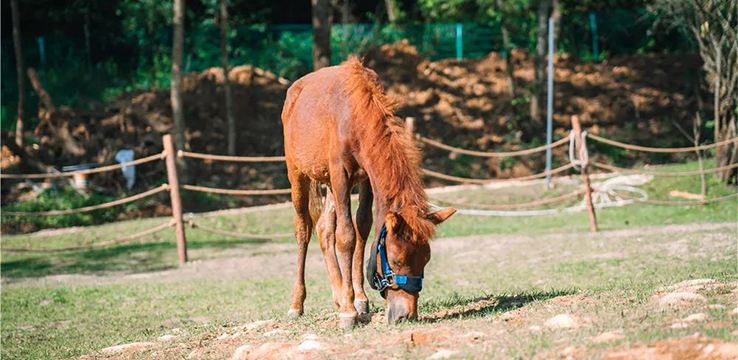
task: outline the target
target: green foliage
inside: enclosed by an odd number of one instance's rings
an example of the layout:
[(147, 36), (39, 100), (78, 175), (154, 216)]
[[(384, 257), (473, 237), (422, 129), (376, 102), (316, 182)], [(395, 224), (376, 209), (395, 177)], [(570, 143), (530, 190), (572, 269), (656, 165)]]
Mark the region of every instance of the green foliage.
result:
[(67, 187), (58, 189), (52, 188), (42, 191), (39, 196), (31, 200), (9, 205), (3, 207), (2, 220), (6, 224), (10, 223), (19, 225), (30, 224), (37, 228), (54, 228), (97, 224), (114, 221), (117, 215), (136, 205), (130, 204), (78, 214), (51, 216), (23, 216), (5, 215), (4, 211), (33, 212), (55, 210), (64, 210), (90, 206), (114, 200), (112, 196), (95, 193), (87, 195), (79, 193), (73, 189)]

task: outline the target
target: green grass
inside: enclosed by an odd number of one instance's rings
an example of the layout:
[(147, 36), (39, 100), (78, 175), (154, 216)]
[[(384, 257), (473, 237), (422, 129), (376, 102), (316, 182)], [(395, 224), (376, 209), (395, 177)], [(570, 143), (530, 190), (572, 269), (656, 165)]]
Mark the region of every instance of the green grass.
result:
[[(647, 305), (655, 288), (687, 279), (705, 277), (726, 281), (737, 281), (735, 229), (724, 227), (703, 232), (696, 226), (676, 233), (642, 230), (626, 233), (589, 234), (586, 213), (527, 218), (490, 218), (457, 215), (439, 228), (439, 237), (493, 234), (492, 238), (437, 240), (420, 304), (421, 314), (430, 314), (431, 322), (393, 326), (378, 323), (356, 329), (350, 343), (367, 344), (379, 334), (389, 335), (408, 330), (453, 329), (453, 333), (492, 327), (490, 319), (519, 307), (528, 311), (527, 323), (518, 327), (503, 324), (508, 334), (488, 341), (500, 357), (527, 357), (556, 348), (564, 340), (593, 347), (586, 339), (612, 327), (625, 329), (625, 343), (685, 335), (698, 331), (717, 338), (730, 339), (727, 327), (672, 330), (667, 324), (682, 313), (656, 313)], [(31, 359), (70, 357), (94, 352), (109, 345), (154, 339), (176, 327), (184, 329), (184, 341), (219, 332), (231, 325), (264, 318), (281, 319), (288, 306), (293, 273), (294, 254), (290, 238), (271, 243), (223, 238), (188, 228), (187, 233), (192, 264), (177, 270), (173, 231), (168, 230), (139, 242), (102, 249), (52, 254), (26, 254), (2, 253), (2, 357)], [(736, 222), (736, 202), (732, 200), (703, 206), (675, 207), (636, 205), (598, 210), (600, 229), (626, 231), (636, 226)], [(340, 334), (329, 322), (335, 316), (330, 304), (330, 292), (317, 246), (312, 244), (308, 262), (306, 316), (289, 326), (291, 339), (298, 339), (306, 330), (330, 339)], [(50, 248), (101, 241), (148, 228), (167, 219), (147, 219), (89, 227), (76, 232), (43, 236), (37, 235), (2, 236), (2, 248), (28, 246)], [(201, 218), (197, 220), (215, 227), (259, 233), (290, 232), (292, 209), (283, 208)], [(527, 334), (526, 328), (560, 311), (572, 311), (592, 319), (594, 323), (571, 334)], [(463, 197), (475, 202), (513, 202), (534, 199), (539, 188), (495, 189), (438, 195), (450, 199)], [(698, 178), (658, 178), (644, 187), (653, 198), (668, 199), (669, 190), (699, 192)], [(430, 349), (386, 346), (377, 355), (428, 357)], [(576, 302), (573, 310), (549, 300), (565, 295), (582, 296), (593, 301)], [(710, 197), (731, 193), (734, 189), (710, 179)], [(717, 311), (710, 316), (735, 328), (737, 320)], [(462, 355), (481, 356), (473, 346), (457, 344)], [(371, 292), (373, 310), (382, 310), (381, 298)], [(730, 306), (729, 295), (717, 294), (715, 300)], [(433, 317), (435, 312), (453, 312), (460, 307), (459, 315)], [(568, 187), (560, 186), (547, 197), (566, 192)], [(495, 304), (474, 308), (481, 298)], [(695, 168), (693, 163), (668, 169)]]

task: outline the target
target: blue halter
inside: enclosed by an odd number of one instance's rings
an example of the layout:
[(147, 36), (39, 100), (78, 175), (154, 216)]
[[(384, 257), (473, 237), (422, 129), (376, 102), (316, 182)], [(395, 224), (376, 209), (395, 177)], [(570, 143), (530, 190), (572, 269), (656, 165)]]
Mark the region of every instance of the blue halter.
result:
[[(371, 276), (370, 281), (371, 287), (382, 292), (388, 287), (397, 286), (398, 288), (410, 293), (417, 293), (422, 290), (423, 282), (423, 275), (417, 276), (396, 274), (392, 271), (388, 261), (385, 242), (387, 234), (386, 226), (383, 225), (377, 238), (375, 251), (371, 254), (367, 270), (367, 277)], [(381, 264), (382, 274), (380, 275), (376, 270), (376, 256), (379, 255)]]

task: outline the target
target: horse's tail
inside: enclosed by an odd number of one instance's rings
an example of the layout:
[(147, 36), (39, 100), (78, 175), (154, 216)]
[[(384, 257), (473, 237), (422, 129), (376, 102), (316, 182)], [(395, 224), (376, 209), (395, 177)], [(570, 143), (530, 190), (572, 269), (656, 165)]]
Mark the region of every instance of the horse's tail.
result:
[(321, 191), (321, 187), (319, 182), (315, 180), (310, 180), (309, 199), (309, 211), (314, 230), (315, 229), (319, 219), (323, 210), (323, 206), (324, 201), (323, 196)]

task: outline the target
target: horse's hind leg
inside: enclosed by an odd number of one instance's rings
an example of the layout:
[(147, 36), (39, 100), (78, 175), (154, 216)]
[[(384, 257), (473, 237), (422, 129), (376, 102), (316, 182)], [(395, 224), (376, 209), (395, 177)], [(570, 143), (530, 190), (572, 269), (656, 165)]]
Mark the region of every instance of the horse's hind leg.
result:
[(339, 326), (344, 329), (351, 328), (356, 322), (357, 316), (357, 312), (354, 306), (354, 294), (352, 280), (352, 269), (353, 255), (356, 242), (356, 236), (353, 221), (351, 216), (350, 195), (351, 189), (348, 176), (342, 162), (339, 160), (330, 164), (330, 173), (331, 189), (333, 193), (336, 207), (336, 253), (342, 277), (341, 292), (341, 300), (339, 318)]
[(367, 241), (373, 220), (372, 215), (372, 209), (373, 195), (370, 181), (368, 179), (360, 185), (359, 203), (356, 215), (355, 224), (357, 236), (353, 257), (352, 270), (352, 279), (355, 296), (354, 305), (360, 317), (369, 313), (368, 300), (364, 290), (364, 275), (363, 277), (364, 261), (365, 245)]
[(312, 222), (309, 211), (309, 195), (310, 179), (305, 176), (296, 175), (293, 173), (288, 173), (291, 184), (292, 201), (295, 212), (294, 229), (298, 247), (297, 268), (295, 282), (293, 286), (292, 301), (288, 314), (289, 318), (295, 318), (301, 316), (304, 310), (303, 306), (306, 295), (304, 272), (306, 255), (312, 228)]
[(335, 242), (336, 219), (335, 205), (331, 191), (327, 192), (322, 212), (315, 226), (317, 235), (319, 239), (321, 249), (326, 266), (332, 290), (332, 300), (337, 311), (340, 307), (340, 301), (342, 277), (336, 256), (335, 248), (336, 240)]

